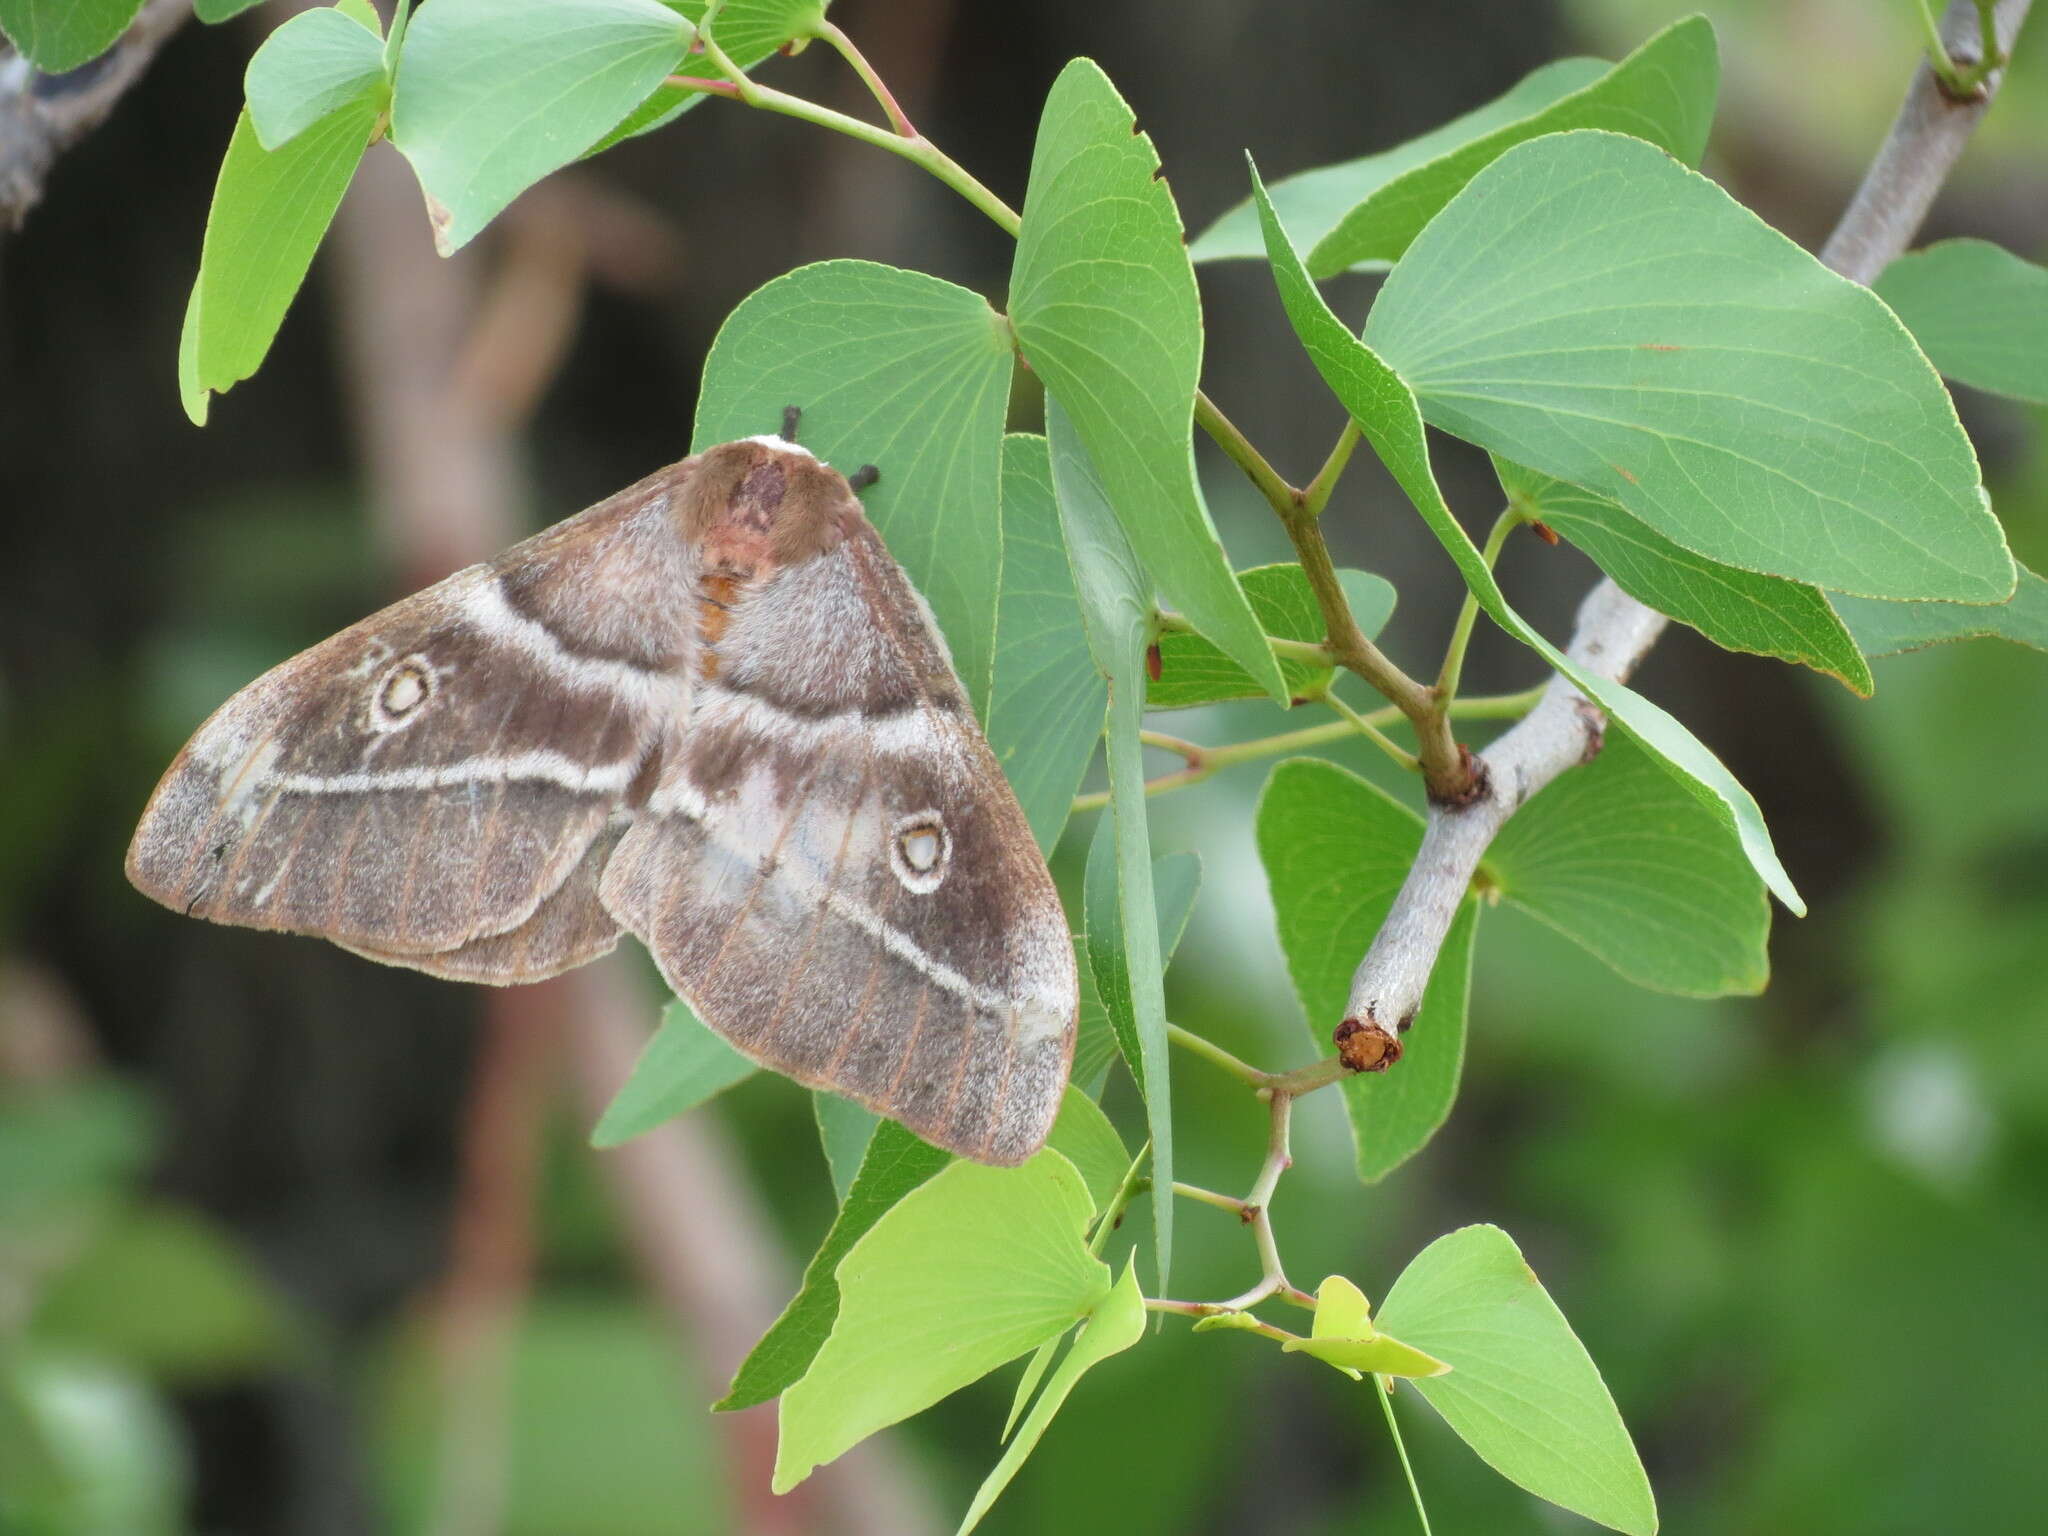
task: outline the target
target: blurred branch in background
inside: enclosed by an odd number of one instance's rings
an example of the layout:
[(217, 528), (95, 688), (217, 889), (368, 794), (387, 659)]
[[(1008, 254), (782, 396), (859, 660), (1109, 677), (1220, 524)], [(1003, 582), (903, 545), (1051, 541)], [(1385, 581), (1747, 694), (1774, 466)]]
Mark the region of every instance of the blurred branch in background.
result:
[[(405, 586), (433, 581), (514, 541), (525, 492), (515, 446), (525, 422), (561, 362), (592, 278), (644, 293), (669, 283), (680, 246), (669, 225), (574, 173), (558, 176), (514, 206), (496, 240), (447, 260), (435, 256), (409, 171), (382, 146), (367, 158), (337, 218), (338, 312), (349, 392), (363, 441), (378, 539)], [(558, 1052), (568, 1055), (593, 1119), (645, 1042), (652, 1006), (618, 957), (534, 986), (488, 990), (462, 1151), (450, 1263), (437, 1297), (442, 1431), (434, 1528), (445, 1536), (481, 1536), (502, 1525), (512, 1347), (530, 1285), (540, 1137)], [(651, 1291), (704, 1365), (722, 1382), (769, 1323), (793, 1279), (714, 1120), (701, 1116), (666, 1126), (602, 1160)], [(738, 1527), (757, 1534), (820, 1531), (911, 1536), (937, 1523), (882, 1442), (783, 1499), (768, 1494), (775, 1421), (765, 1410), (718, 1418)]]
[(138, 80), (162, 44), (191, 14), (191, 0), (148, 0), (114, 48), (78, 68), (55, 75), (40, 73), (22, 56), (0, 40), (0, 231), (18, 229), (29, 211), (41, 200), (45, 183), (57, 158), (106, 118), (125, 91)]
[[(1559, 676), (1553, 678), (1540, 705), (1479, 755), (1486, 768), (1486, 790), (1469, 803), (1448, 807), (1431, 801), (1423, 844), (1393, 905), (1354, 977), (1345, 1017), (1396, 1029), (1416, 1013), (1446, 933), (1492, 839), (1516, 810), (1561, 773), (1599, 751), (1604, 726), (1600, 712)], [(1986, 77), (1977, 96), (1958, 102), (1946, 92), (1931, 62), (1922, 59), (1893, 127), (1820, 257), (1830, 268), (1859, 283), (1870, 283), (1890, 260), (1904, 252), (2001, 83), (2001, 72)], [(1581, 606), (1568, 654), (1600, 675), (1625, 680), (1666, 627), (1666, 619), (1603, 578)], [(1976, 35), (1978, 7), (1970, 0), (1952, 0), (1942, 26), (1952, 52), (1962, 52)], [(1994, 15), (2002, 52), (2008, 56), (2032, 0), (1999, 0)]]

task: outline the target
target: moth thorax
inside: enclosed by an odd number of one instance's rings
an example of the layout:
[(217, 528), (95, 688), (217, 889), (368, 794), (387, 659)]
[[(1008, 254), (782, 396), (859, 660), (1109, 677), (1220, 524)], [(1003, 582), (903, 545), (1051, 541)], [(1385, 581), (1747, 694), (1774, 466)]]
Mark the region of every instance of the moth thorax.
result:
[(950, 862), (951, 840), (942, 817), (935, 810), (922, 810), (900, 819), (892, 830), (890, 853), (892, 867), (900, 882), (912, 891), (921, 894), (936, 890), (944, 879)]
[(369, 714), (373, 727), (383, 732), (401, 729), (418, 717), (432, 699), (436, 685), (436, 674), (423, 656), (409, 655), (391, 666), (372, 685)]

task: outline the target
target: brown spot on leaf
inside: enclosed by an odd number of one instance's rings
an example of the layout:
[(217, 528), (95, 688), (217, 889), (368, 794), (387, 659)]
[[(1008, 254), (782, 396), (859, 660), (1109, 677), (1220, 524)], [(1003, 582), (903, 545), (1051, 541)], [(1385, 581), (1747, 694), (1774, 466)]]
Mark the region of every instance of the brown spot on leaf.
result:
[(1621, 465), (1610, 462), (1610, 468), (1620, 475), (1632, 485), (1640, 483), (1635, 475)]
[(1163, 674), (1163, 660), (1161, 647), (1155, 642), (1147, 647), (1146, 656), (1146, 668), (1148, 677), (1154, 682), (1160, 681)]
[(1547, 544), (1553, 547), (1559, 546), (1560, 538), (1556, 531), (1545, 523), (1539, 520), (1533, 520), (1526, 526)]

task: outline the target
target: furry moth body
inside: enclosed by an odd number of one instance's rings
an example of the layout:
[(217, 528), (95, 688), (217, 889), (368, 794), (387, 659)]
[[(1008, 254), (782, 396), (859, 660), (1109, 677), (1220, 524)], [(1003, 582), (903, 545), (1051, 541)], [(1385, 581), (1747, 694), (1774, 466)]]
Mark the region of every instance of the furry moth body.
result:
[(148, 804), (127, 858), (131, 881), (165, 906), (220, 922), (323, 936), (366, 956), (463, 981), (534, 981), (589, 961), (632, 932), (703, 1020), (763, 1066), (859, 1100), (947, 1150), (1013, 1165), (1044, 1143), (1068, 1077), (1078, 984), (1064, 912), (1025, 819), (978, 728), (929, 612), (866, 519), (847, 479), (792, 442), (768, 436), (715, 446), (361, 622), (272, 670), (222, 705), (175, 760)]

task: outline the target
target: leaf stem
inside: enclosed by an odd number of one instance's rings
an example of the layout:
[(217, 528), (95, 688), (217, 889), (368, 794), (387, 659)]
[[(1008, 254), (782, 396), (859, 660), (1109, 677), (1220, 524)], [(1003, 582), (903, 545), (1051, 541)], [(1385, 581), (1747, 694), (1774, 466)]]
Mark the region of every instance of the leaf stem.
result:
[(1149, 1155), (1151, 1144), (1149, 1140), (1137, 1152), (1118, 1186), (1105, 1206), (1089, 1242), (1088, 1253), (1099, 1256), (1109, 1233), (1115, 1229), (1129, 1203), (1149, 1182), (1139, 1174)]
[[(1146, 795), (1156, 795), (1203, 782), (1225, 768), (1240, 763), (1341, 743), (1358, 735), (1358, 727), (1348, 719), (1216, 747), (1196, 747), (1199, 757), (1190, 761), (1190, 767), (1147, 780)], [(1453, 699), (1449, 713), (1453, 719), (1519, 719), (1536, 706), (1545, 690), (1540, 686), (1512, 694)], [(1404, 718), (1396, 707), (1388, 706), (1357, 716), (1374, 727), (1384, 727)], [(1106, 792), (1077, 795), (1071, 808), (1073, 815), (1102, 808), (1110, 802)], [(1152, 741), (1152, 733), (1146, 733), (1147, 744), (1166, 745), (1165, 740)]]
[(1175, 1181), (1171, 1187), (1176, 1195), (1225, 1210), (1242, 1217), (1245, 1209), (1244, 1202), (1240, 1199), (1203, 1188)]
[[(791, 94), (764, 86), (741, 73), (737, 80), (714, 81), (688, 76), (670, 76), (665, 83), (676, 88), (703, 91), (740, 100), (749, 106), (804, 120), (889, 152), (918, 165), (978, 209), (1014, 238), (1022, 225), (1018, 213), (922, 135), (911, 138)], [(707, 39), (707, 53), (716, 46)], [(708, 36), (700, 25), (699, 37)]]
[(1321, 700), (1340, 715), (1357, 732), (1363, 735), (1398, 765), (1408, 772), (1420, 772), (1421, 760), (1398, 745), (1365, 716), (1360, 714), (1333, 692), (1325, 691)]
[(813, 25), (814, 35), (824, 39), (855, 71), (883, 109), (899, 136), (910, 141), (921, 138), (889, 88), (851, 39), (841, 28), (821, 16)]
[(1167, 1026), (1168, 1041), (1206, 1059), (1216, 1066), (1255, 1089), (1261, 1089), (1266, 1085), (1269, 1075), (1243, 1061), (1224, 1048), (1189, 1030), (1169, 1022)]
[[(1460, 608), (1435, 687), (1439, 708), (1445, 708), (1456, 695), (1465, 655), (1479, 610), (1477, 595), (1468, 591)], [(1509, 506), (1498, 515), (1482, 551), (1482, 557), (1489, 570), (1493, 568), (1508, 536), (1523, 519), (1519, 512)]]
[(1347, 419), (1345, 426), (1322, 467), (1302, 494), (1303, 508), (1312, 516), (1320, 516), (1362, 436), (1356, 419)]
[(1376, 1395), (1379, 1399), (1405, 1476), (1424, 1536), (1433, 1536), (1427, 1513), (1392, 1406), (1393, 1379), (1385, 1376), (1375, 1376)]
[[(1312, 665), (1327, 667), (1334, 663), (1330, 648), (1322, 642), (1297, 640), (1287, 637), (1267, 635), (1265, 639), (1270, 649), (1280, 658), (1299, 661)], [(1169, 610), (1160, 610), (1155, 617), (1161, 633), (1200, 635), (1198, 628), (1183, 615)]]

